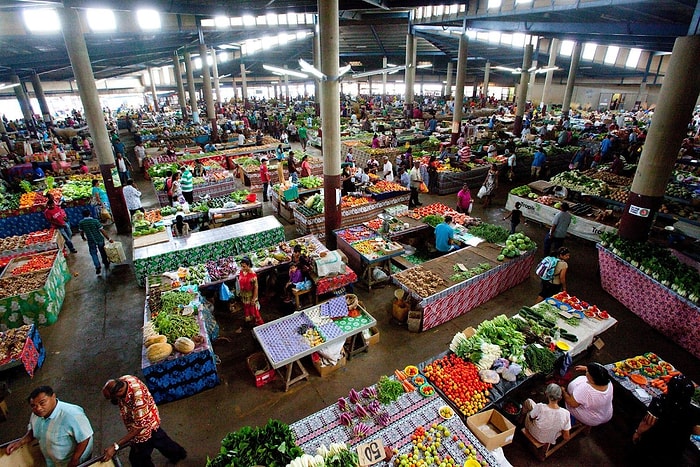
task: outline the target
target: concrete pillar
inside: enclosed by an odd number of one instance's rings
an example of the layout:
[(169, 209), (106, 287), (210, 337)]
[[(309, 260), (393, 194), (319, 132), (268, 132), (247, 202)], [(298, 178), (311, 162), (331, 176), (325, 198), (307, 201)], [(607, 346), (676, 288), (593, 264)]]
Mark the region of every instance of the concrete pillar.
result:
[(451, 137), (451, 144), (456, 145), (461, 129), (461, 122), (463, 113), (464, 89), (465, 82), (468, 51), (468, 38), (466, 34), (466, 26), (459, 38), (459, 43), (457, 65), (456, 83), (454, 98), (454, 106)]
[(216, 112), (213, 99), (209, 65), (207, 60), (208, 50), (204, 42), (200, 40), (199, 48), (200, 56), (202, 63), (203, 91), (207, 109), (207, 118), (210, 122), (211, 132), (210, 136), (212, 141), (217, 141), (218, 137), (218, 126), (216, 120)]
[(37, 98), (41, 112), (43, 121), (48, 125), (53, 125), (53, 123), (49, 107), (45, 95), (43, 91), (43, 87), (39, 75), (35, 72), (31, 76), (32, 81), (32, 85), (35, 96)]
[[(320, 70), (322, 65), (320, 31), (319, 20), (319, 16), (316, 14), (316, 22), (313, 39), (313, 64), (316, 69)], [(316, 115), (320, 116), (320, 107), (322, 88), (320, 80), (316, 79), (314, 81), (314, 93), (315, 91), (314, 107)], [(304, 85), (304, 89), (306, 90), (306, 85)]]
[[(212, 59), (212, 72), (214, 88), (214, 92), (216, 96), (216, 101), (218, 105), (222, 105), (222, 101), (220, 87), (220, 82), (218, 70), (218, 60), (215, 48), (213, 46), (210, 51)], [(215, 113), (216, 116), (216, 110)]]
[(188, 89), (189, 99), (192, 117), (192, 122), (195, 124), (199, 124), (200, 120), (196, 89), (194, 80), (193, 67), (190, 52), (186, 49), (183, 56), (186, 70)]
[(487, 61), (485, 65), (484, 75), (483, 90), (484, 97), (488, 100), (488, 92), (490, 76), (490, 65), (491, 67), (490, 61)]
[(562, 107), (562, 115), (568, 115), (570, 110), (571, 102), (576, 75), (580, 60), (582, 48), (582, 42), (578, 41), (574, 46), (571, 57), (571, 62)]
[(241, 72), (241, 84), (242, 100), (244, 101), (244, 105), (247, 106), (248, 97), (247, 86), (246, 71), (245, 64), (241, 62), (240, 66)]
[(360, 96), (361, 92), (361, 85), (360, 81), (358, 81), (356, 82), (357, 90), (357, 95)]
[[(387, 89), (387, 73), (382, 73), (382, 100), (386, 97)], [(382, 68), (386, 68), (387, 66), (388, 60), (386, 56), (384, 56), (382, 62)]]
[(329, 78), (320, 83), (321, 89), (321, 116), (323, 140), (322, 152), (323, 156), (325, 228), (325, 241), (328, 248), (332, 250), (336, 249), (336, 240), (333, 231), (341, 226), (340, 188), (341, 160), (340, 133), (340, 109), (338, 104), (339, 82), (337, 78), (339, 69), (339, 11), (338, 0), (325, 0), (318, 2), (319, 31), (324, 40), (320, 43), (321, 61), (321, 71)]
[(550, 68), (546, 73), (543, 88), (542, 100), (542, 104), (548, 107), (548, 109), (551, 104), (549, 94), (553, 77), (554, 69), (552, 68), (556, 66), (556, 59), (559, 52), (560, 42), (558, 38), (552, 38), (550, 44), (549, 51), (548, 68)]
[(238, 91), (236, 82), (236, 78), (233, 76), (231, 78), (233, 90), (233, 95), (234, 101), (238, 99)]
[(620, 237), (630, 240), (645, 241), (655, 219), (654, 215), (662, 203), (668, 180), (674, 167), (679, 148), (686, 135), (688, 123), (691, 119), (695, 103), (700, 93), (700, 80), (698, 80), (697, 64), (700, 60), (700, 36), (695, 35), (676, 39), (657, 102), (652, 124), (648, 133), (622, 217), (619, 232)]
[(184, 86), (182, 76), (182, 70), (179, 56), (176, 50), (173, 54), (173, 64), (174, 66), (173, 71), (178, 91), (178, 100), (182, 115), (183, 121), (187, 121), (186, 100)]
[(111, 207), (113, 217), (118, 233), (131, 235), (131, 227), (129, 211), (126, 206), (114, 161), (114, 157), (107, 130), (88, 52), (85, 41), (78, 11), (72, 8), (57, 8), (61, 20), (63, 37), (77, 84), (79, 93), (92, 140)]
[[(288, 108), (290, 103), (289, 90), (289, 79), (288, 75), (285, 74), (284, 78), (285, 94), (285, 101)], [(284, 65), (285, 69), (287, 68), (287, 65)]]
[(520, 136), (523, 126), (523, 118), (525, 111), (527, 92), (530, 74), (528, 71), (531, 67), (532, 63), (533, 48), (533, 44), (526, 44), (524, 52), (523, 61), (520, 81), (517, 93), (516, 113), (513, 132), (516, 136)]
[(452, 76), (454, 72), (454, 65), (452, 61), (448, 61), (447, 66), (447, 70), (444, 91), (444, 95), (447, 101), (450, 99), (452, 92), (451, 93), (452, 83)]
[(154, 112), (158, 112), (160, 110), (155, 80), (154, 68), (150, 67), (149, 66), (147, 71), (149, 76), (150, 82), (150, 91), (152, 96)]
[(415, 42), (413, 33), (409, 32), (406, 38), (405, 81), (405, 103), (409, 105), (409, 108), (412, 108), (414, 97), (415, 70), (414, 55), (414, 48)]
[(35, 131), (35, 125), (33, 111), (23, 85), (18, 75), (14, 74), (11, 77), (12, 84), (16, 84), (14, 91), (22, 112), (25, 123), (28, 130)]

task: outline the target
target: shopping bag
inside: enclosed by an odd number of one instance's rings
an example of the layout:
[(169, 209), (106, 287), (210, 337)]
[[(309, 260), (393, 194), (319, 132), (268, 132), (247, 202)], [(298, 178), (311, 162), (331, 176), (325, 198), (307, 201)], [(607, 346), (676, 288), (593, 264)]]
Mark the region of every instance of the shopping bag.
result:
[(479, 190), (477, 194), (477, 197), (481, 199), (482, 198), (487, 195), (487, 190), (485, 186), (482, 186)]
[(419, 192), (422, 193), (427, 193), (429, 192), (428, 188), (423, 181), (422, 183), (421, 181), (419, 188)]
[(468, 209), (467, 214), (471, 214), (472, 213), (473, 205), (473, 200), (471, 200), (469, 204), (469, 205)]
[(228, 287), (225, 283), (221, 283), (219, 294), (220, 300), (225, 302), (229, 301), (232, 296), (232, 295), (229, 288)]
[(121, 242), (115, 241), (116, 242), (105, 243), (105, 251), (110, 262), (115, 264), (124, 263), (126, 260), (126, 256)]
[(108, 222), (112, 220), (112, 218), (111, 214), (107, 208), (103, 206), (100, 211), (100, 220), (103, 222)]

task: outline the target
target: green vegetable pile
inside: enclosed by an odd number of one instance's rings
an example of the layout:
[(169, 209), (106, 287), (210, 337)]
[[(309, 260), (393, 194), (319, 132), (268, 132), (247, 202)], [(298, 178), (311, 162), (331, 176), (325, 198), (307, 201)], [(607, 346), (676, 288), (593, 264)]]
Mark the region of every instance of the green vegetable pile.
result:
[(312, 175), (311, 176), (299, 178), (298, 181), (298, 185), (302, 187), (307, 189), (316, 188), (323, 186), (323, 179), (319, 177)]
[(556, 355), (546, 348), (541, 347), (534, 344), (526, 346), (524, 354), (528, 366), (533, 372), (540, 373), (547, 375), (552, 373), (556, 359)]
[(487, 242), (497, 244), (501, 244), (505, 242), (511, 233), (502, 227), (495, 225), (484, 223), (480, 224), (480, 225), (469, 228), (468, 232), (475, 236), (483, 239)]
[(499, 315), (492, 319), (484, 321), (477, 327), (476, 332), (472, 337), (458, 340), (451, 345), (450, 349), (461, 358), (474, 362), (479, 362), (482, 357), (482, 343), (497, 345), (501, 348), (501, 354), (514, 362), (520, 363), (523, 359), (523, 347), (525, 344), (525, 335), (517, 329), (517, 323), (503, 315)]
[(403, 386), (400, 382), (390, 378), (382, 374), (377, 385), (378, 399), (382, 404), (388, 404), (397, 400), (404, 392)]
[(608, 191), (608, 184), (601, 180), (592, 178), (575, 170), (561, 172), (550, 179), (551, 183), (586, 194), (600, 196), (605, 195)]
[(456, 273), (449, 277), (453, 282), (460, 282), (473, 277), (481, 274), (491, 269), (493, 267), (488, 263), (480, 263), (478, 266), (470, 268), (463, 272), (456, 264), (452, 267)]
[(426, 224), (429, 225), (434, 228), (435, 227), (439, 224), (443, 222), (444, 222), (444, 217), (440, 215), (432, 214), (430, 215), (424, 216), (421, 221)]
[(194, 296), (192, 293), (179, 291), (169, 291), (161, 294), (161, 310), (158, 310), (166, 313), (177, 312), (181, 306), (186, 306), (193, 300)]
[(525, 185), (517, 187), (511, 189), (510, 193), (516, 196), (525, 197), (527, 197), (532, 191), (528, 185)]
[[(62, 194), (65, 199), (77, 200), (90, 198), (92, 195), (92, 183), (88, 180), (70, 180), (61, 187)], [(104, 189), (103, 185), (100, 186)]]
[(200, 334), (199, 324), (196, 319), (195, 315), (182, 315), (176, 312), (169, 313), (161, 311), (153, 321), (154, 327), (157, 333), (166, 336), (169, 343), (173, 344), (178, 337), (187, 337), (191, 339)]
[(277, 420), (270, 419), (265, 426), (253, 428), (246, 426), (235, 432), (231, 432), (222, 440), (219, 454), (212, 459), (207, 459), (206, 467), (250, 467), (258, 465), (269, 467), (284, 467), (294, 459), (302, 455), (302, 451), (297, 445), (293, 434), (287, 425)]
[(177, 209), (173, 207), (169, 206), (165, 206), (165, 207), (160, 208), (160, 212), (162, 216), (166, 216), (174, 214), (177, 212)]

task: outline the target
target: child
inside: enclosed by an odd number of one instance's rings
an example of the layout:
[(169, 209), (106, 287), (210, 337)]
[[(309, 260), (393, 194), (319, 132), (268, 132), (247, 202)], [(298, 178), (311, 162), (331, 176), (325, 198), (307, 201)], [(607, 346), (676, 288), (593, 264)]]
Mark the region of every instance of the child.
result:
[(507, 216), (502, 219), (505, 220), (510, 218), (511, 226), (510, 235), (514, 234), (516, 230), (516, 227), (520, 224), (522, 213), (520, 209), (522, 205), (520, 202), (516, 202), (515, 207)]
[(299, 283), (303, 281), (303, 275), (302, 271), (298, 267), (296, 263), (292, 263), (289, 268), (289, 279), (285, 286), (285, 303), (290, 303), (292, 300), (291, 289), (295, 287), (295, 284)]

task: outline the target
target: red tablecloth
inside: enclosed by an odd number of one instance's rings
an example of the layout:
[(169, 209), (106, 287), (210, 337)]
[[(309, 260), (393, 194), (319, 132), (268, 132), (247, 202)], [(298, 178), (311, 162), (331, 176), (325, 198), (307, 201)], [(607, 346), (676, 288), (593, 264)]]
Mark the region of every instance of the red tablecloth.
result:
[(357, 275), (351, 268), (346, 265), (346, 270), (345, 274), (339, 275), (332, 277), (327, 277), (321, 278), (316, 281), (316, 294), (321, 295), (332, 292), (336, 290), (354, 283), (357, 282)]
[(645, 274), (599, 244), (598, 251), (602, 287), (622, 304), (650, 325), (699, 358), (700, 358), (700, 308), (688, 300), (682, 297)]

